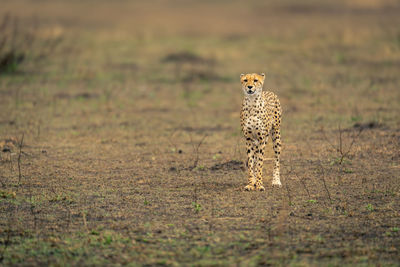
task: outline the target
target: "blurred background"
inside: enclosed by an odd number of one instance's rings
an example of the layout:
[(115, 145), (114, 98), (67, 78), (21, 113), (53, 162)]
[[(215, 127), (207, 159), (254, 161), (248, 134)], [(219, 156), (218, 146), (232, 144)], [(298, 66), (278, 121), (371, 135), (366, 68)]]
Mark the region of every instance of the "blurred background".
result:
[[(4, 73), (41, 73), (41, 83), (54, 95), (63, 95), (66, 91), (86, 95), (91, 90), (111, 99), (116, 93), (120, 101), (138, 94), (157, 98), (160, 103), (151, 103), (160, 106), (173, 104), (183, 97), (184, 105), (208, 106), (212, 98), (219, 102), (222, 95), (239, 104), (241, 95), (236, 89), (237, 75), (243, 72), (267, 72), (267, 87), (277, 91), (290, 111), (300, 108), (323, 109), (344, 112), (353, 117), (362, 112), (354, 100), (365, 97), (391, 105), (399, 98), (388, 93), (386, 98), (379, 90), (387, 92), (397, 89), (397, 77), (399, 62), (399, 1), (381, 0), (301, 1), (238, 1), (106, 1), (13, 1), (3, 0), (0, 12), (2, 22), (0, 70)], [(53, 86), (56, 80), (69, 88), (64, 90)], [(370, 109), (365, 111), (370, 116), (381, 116)], [(44, 94), (43, 90), (31, 92), (35, 98), (39, 94)], [(330, 102), (349, 102), (338, 106)], [(2, 98), (3, 108), (7, 100)]]

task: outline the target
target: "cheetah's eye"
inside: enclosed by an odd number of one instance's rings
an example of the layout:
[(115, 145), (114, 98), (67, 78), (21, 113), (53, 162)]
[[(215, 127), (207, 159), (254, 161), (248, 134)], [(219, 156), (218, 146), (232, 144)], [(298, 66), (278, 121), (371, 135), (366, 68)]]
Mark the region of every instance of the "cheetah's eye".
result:
[(249, 80), (245, 79), (242, 81), (246, 82)]
[(254, 82), (258, 82), (257, 78), (256, 80), (255, 78)]

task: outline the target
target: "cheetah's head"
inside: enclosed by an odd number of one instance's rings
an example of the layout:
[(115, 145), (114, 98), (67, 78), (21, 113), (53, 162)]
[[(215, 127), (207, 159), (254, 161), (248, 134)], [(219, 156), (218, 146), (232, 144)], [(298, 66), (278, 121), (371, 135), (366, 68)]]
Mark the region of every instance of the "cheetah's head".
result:
[(249, 74), (242, 74), (240, 75), (242, 87), (243, 91), (245, 95), (257, 95), (261, 93), (262, 91), (263, 84), (265, 79), (265, 74), (263, 73), (259, 74), (253, 73)]

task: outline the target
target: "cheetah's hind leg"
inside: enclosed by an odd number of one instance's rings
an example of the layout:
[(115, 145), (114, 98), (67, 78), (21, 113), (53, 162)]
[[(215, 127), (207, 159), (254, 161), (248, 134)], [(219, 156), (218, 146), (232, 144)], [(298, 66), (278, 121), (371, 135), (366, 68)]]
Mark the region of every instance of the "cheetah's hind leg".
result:
[(281, 187), (282, 185), (280, 179), (280, 159), (281, 147), (280, 130), (279, 125), (272, 127), (272, 136), (273, 146), (275, 157), (275, 163), (274, 167), (273, 172), (272, 186), (277, 187)]

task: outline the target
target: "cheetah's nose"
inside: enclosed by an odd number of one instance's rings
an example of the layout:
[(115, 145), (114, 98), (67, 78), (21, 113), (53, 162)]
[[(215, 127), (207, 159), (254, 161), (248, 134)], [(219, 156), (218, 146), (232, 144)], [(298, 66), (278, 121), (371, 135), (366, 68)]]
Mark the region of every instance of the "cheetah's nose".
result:
[(254, 87), (250, 85), (246, 87), (248, 87), (248, 89), (252, 89)]

